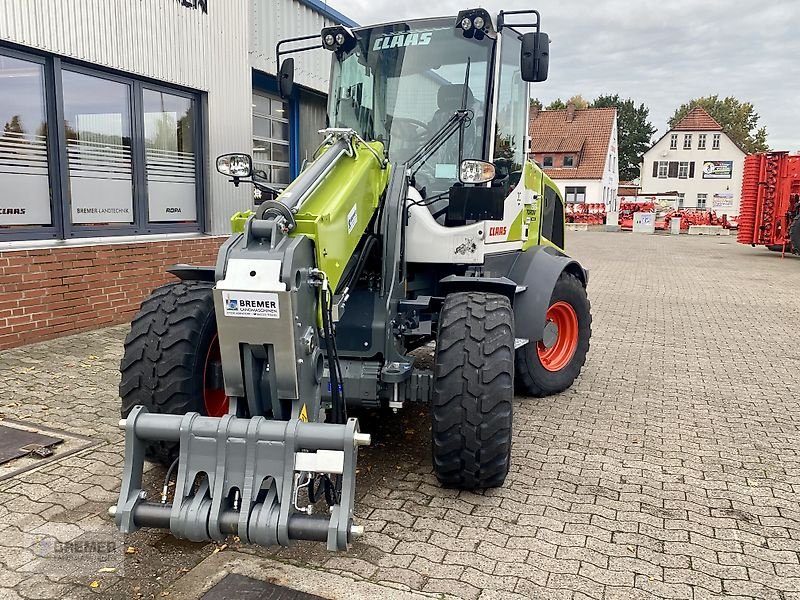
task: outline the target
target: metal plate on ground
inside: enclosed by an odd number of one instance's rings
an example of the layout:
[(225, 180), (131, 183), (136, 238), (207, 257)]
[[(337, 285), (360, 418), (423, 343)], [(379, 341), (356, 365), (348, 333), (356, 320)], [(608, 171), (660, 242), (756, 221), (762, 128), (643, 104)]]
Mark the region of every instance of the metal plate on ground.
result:
[(295, 590), (271, 583), (233, 573), (227, 575), (218, 583), (202, 596), (200, 600), (228, 600), (232, 598), (239, 600), (325, 600), (325, 598)]
[(37, 432), (0, 425), (0, 465), (18, 458), (31, 455), (35, 453), (43, 457), (52, 455), (52, 447), (63, 442), (64, 439), (41, 434)]
[(84, 436), (53, 429), (36, 424), (8, 419), (0, 419), (0, 481), (7, 479), (97, 445), (101, 443)]

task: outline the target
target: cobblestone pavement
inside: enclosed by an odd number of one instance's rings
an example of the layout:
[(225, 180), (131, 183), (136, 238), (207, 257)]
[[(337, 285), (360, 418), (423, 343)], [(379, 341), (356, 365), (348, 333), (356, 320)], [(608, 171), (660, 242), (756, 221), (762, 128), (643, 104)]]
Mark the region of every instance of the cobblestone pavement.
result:
[[(430, 471), (428, 415), (423, 407), (408, 408), (397, 419), (365, 413), (362, 429), (374, 432), (374, 445), (361, 454), (356, 517), (368, 532), (348, 553), (332, 555), (309, 543), (272, 551), (244, 548), (246, 552), (292, 560), (390, 585), (469, 599), (532, 598), (800, 598), (800, 300), (800, 260), (737, 245), (733, 238), (656, 237), (588, 232), (569, 235), (570, 251), (590, 268), (595, 330), (587, 366), (574, 388), (556, 398), (516, 400), (512, 470), (504, 488), (476, 494), (440, 489)], [(122, 438), (117, 429), (116, 368), (126, 327), (116, 327), (4, 352), (0, 356), (0, 409), (5, 417), (88, 436), (100, 445), (0, 482), (0, 598), (33, 598), (163, 596), (161, 590), (214, 550), (212, 545), (180, 543), (156, 531), (115, 538), (104, 510), (116, 500)], [(53, 569), (53, 553), (42, 552), (43, 538), (64, 543), (83, 539), (94, 531), (116, 541), (115, 557), (70, 557), (72, 569)], [(152, 469), (151, 478), (163, 477), (163, 470)]]

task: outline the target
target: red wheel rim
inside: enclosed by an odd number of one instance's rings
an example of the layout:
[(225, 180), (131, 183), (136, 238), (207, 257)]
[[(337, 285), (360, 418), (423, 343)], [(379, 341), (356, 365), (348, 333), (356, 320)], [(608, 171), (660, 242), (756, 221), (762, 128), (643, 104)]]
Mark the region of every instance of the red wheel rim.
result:
[(578, 317), (573, 307), (566, 302), (560, 301), (550, 306), (546, 314), (546, 323), (552, 323), (557, 329), (557, 335), (554, 343), (548, 348), (542, 340), (537, 343), (537, 351), (540, 362), (545, 369), (552, 372), (560, 371), (568, 365), (572, 359), (578, 346), (579, 332)]
[(205, 411), (208, 416), (221, 417), (228, 413), (228, 399), (223, 388), (217, 388), (211, 387), (211, 382), (208, 376), (209, 368), (212, 363), (221, 361), (221, 355), (218, 337), (216, 333), (211, 342), (206, 358), (204, 367), (203, 390), (203, 399)]

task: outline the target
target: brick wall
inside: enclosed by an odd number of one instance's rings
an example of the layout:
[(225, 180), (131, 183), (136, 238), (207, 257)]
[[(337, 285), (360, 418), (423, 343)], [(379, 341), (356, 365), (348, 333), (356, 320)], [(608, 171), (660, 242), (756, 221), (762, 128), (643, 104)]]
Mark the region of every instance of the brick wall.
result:
[(154, 288), (175, 278), (165, 270), (176, 263), (215, 265), (218, 249), (225, 236), (178, 240), (96, 245), (30, 250), (0, 251), (0, 350), (76, 332), (129, 321), (145, 296)]

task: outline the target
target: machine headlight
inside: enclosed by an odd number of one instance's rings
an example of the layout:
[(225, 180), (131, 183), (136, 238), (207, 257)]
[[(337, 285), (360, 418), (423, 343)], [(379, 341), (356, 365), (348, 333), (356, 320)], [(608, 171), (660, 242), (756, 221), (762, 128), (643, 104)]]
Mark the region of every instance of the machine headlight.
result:
[(476, 16), (474, 19), (473, 23), (475, 28), (479, 30), (484, 28), (485, 23), (484, 19), (480, 16)]
[(342, 33), (337, 33), (335, 37), (335, 40), (337, 44), (341, 46), (345, 43), (345, 35)]
[(459, 179), (462, 183), (469, 184), (478, 184), (485, 183), (494, 179), (495, 175), (495, 168), (493, 164), (485, 161), (471, 160), (463, 160), (460, 165), (459, 175)]
[(252, 172), (252, 160), (249, 154), (239, 153), (232, 153), (219, 156), (216, 162), (216, 168), (221, 174), (232, 177), (241, 178), (245, 178), (250, 176)]
[(334, 45), (335, 40), (333, 35), (329, 33), (324, 36), (323, 41), (323, 42), (326, 47), (330, 47)]
[(464, 17), (461, 22), (461, 26), (464, 31), (468, 31), (472, 28), (473, 24), (472, 20), (468, 17)]

